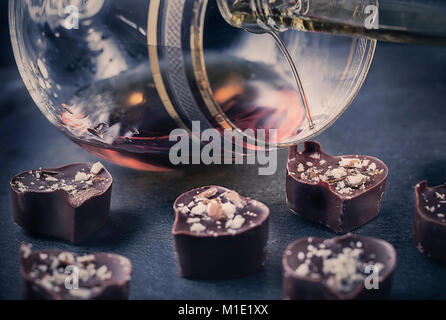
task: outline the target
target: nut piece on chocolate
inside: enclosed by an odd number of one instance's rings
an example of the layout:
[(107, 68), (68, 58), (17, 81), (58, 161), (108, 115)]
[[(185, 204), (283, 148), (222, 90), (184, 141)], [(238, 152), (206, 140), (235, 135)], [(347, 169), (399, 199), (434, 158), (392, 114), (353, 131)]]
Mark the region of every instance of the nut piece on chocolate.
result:
[(294, 242), (287, 247), (283, 256), (283, 298), (287, 300), (308, 299), (343, 299), (381, 299), (388, 298), (391, 287), (393, 273), (396, 266), (396, 252), (392, 245), (383, 240), (369, 237), (364, 237), (349, 234), (332, 239), (312, 238), (303, 238)]
[(428, 187), (426, 180), (416, 185), (415, 189), (416, 199), (416, 203), (414, 223), (414, 242), (419, 251), (431, 258), (443, 264), (446, 264), (446, 184), (433, 187)]
[(104, 225), (109, 214), (112, 184), (112, 175), (98, 162), (94, 163), (80, 163), (67, 165), (56, 169), (42, 169), (32, 170), (16, 175), (11, 179), (10, 184), (12, 195), (12, 201), (13, 217), (17, 224), (29, 231), (59, 238), (75, 243), (80, 242)]
[[(22, 278), (24, 299), (37, 300), (98, 300), (102, 299), (115, 300), (128, 299), (129, 285), (131, 277), (132, 265), (128, 259), (119, 255), (107, 253), (79, 254), (59, 250), (31, 251), (31, 244), (22, 244), (20, 251), (20, 270)], [(75, 278), (79, 279), (76, 286)]]
[(215, 279), (226, 279), (240, 277), (253, 272), (262, 267), (266, 259), (267, 249), (269, 210), (263, 203), (240, 196), (237, 192), (218, 186), (206, 186), (186, 192), (175, 201), (174, 206), (176, 217), (172, 232), (173, 232), (180, 272), (180, 276), (190, 278)]
[(303, 217), (326, 226), (337, 233), (344, 233), (349, 232), (370, 221), (378, 215), (383, 198), (388, 171), (387, 166), (376, 157), (355, 155), (337, 156), (331, 156), (323, 152), (319, 143), (313, 141), (305, 142), (305, 148), (303, 152), (299, 152), (296, 146), (290, 148), (287, 166), (286, 191), (288, 206), (293, 212)]

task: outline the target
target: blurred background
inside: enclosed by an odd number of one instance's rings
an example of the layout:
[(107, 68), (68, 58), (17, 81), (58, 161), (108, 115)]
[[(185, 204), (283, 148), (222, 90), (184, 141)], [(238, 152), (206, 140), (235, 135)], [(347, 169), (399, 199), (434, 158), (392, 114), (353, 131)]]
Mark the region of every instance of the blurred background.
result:
[(0, 25), (0, 35), (3, 46), (0, 55), (0, 66), (4, 67), (13, 64), (13, 55), (11, 51), (11, 47), (7, 41), (9, 38), (9, 32), (7, 15), (8, 1), (2, 0), (0, 3), (1, 14)]
[[(231, 166), (205, 167), (167, 173), (140, 172), (105, 163), (114, 177), (111, 215), (107, 225), (80, 246), (73, 246), (61, 241), (29, 234), (14, 223), (11, 215), (9, 180), (14, 174), (33, 168), (58, 166), (66, 163), (98, 159), (71, 142), (47, 121), (34, 104), (21, 80), (14, 61), (9, 38), (7, 11), (7, 0), (0, 1), (0, 299), (21, 299), (21, 294), (18, 261), (18, 249), (22, 241), (32, 242), (36, 248), (56, 248), (79, 252), (109, 251), (127, 256), (133, 263), (131, 299), (281, 299), (281, 255), (288, 244), (298, 238), (308, 236), (331, 237), (336, 236), (323, 227), (290, 214), (285, 203), (285, 169), (287, 150), (280, 150), (277, 174), (259, 177), (255, 166)], [(317, 138), (326, 152), (334, 154), (367, 154), (379, 157), (389, 166), (390, 172), (382, 209), (378, 217), (353, 233), (382, 238), (394, 245), (398, 253), (398, 263), (392, 291), (392, 298), (446, 299), (446, 269), (420, 254), (413, 244), (412, 237), (414, 206), (414, 185), (427, 178), (431, 186), (446, 182), (446, 49), (442, 47), (411, 46), (379, 43), (374, 60), (365, 84), (349, 109), (332, 127)], [(179, 278), (171, 233), (173, 220), (172, 203), (178, 195), (189, 189), (207, 184), (217, 184), (235, 189), (243, 195), (260, 200), (270, 207), (272, 213), (270, 231), (269, 256), (264, 270), (243, 279), (225, 281), (193, 281)]]
[[(0, 56), (0, 75), (2, 84), (9, 81), (4, 81), (11, 76), (15, 78), (19, 77), (18, 71), (14, 70), (15, 68), (15, 64), (11, 46), (9, 39), (8, 13), (8, 0), (0, 0), (0, 41), (1, 45)], [(8, 88), (2, 88), (0, 93), (2, 98), (6, 93)]]

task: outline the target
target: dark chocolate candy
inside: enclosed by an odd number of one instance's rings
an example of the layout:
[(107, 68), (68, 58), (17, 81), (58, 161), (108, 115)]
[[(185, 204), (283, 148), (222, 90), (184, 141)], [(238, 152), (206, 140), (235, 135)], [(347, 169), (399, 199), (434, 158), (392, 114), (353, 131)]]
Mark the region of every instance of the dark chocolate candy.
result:
[[(128, 299), (129, 287), (132, 268), (130, 261), (123, 256), (107, 253), (77, 254), (58, 250), (32, 251), (30, 244), (23, 244), (20, 249), (20, 270), (22, 278), (23, 295), (24, 299), (39, 300), (95, 300), (106, 299), (115, 300)], [(78, 280), (76, 286), (76, 276)]]
[(311, 238), (302, 238), (289, 245), (283, 254), (283, 298), (287, 300), (308, 299), (380, 299), (387, 298), (390, 292), (393, 273), (396, 266), (396, 253), (394, 247), (383, 240), (347, 234), (333, 239)]
[(384, 193), (388, 169), (384, 163), (375, 157), (355, 155), (341, 156), (334, 157), (322, 152), (320, 144), (316, 142), (310, 141), (305, 143), (305, 148), (303, 152), (299, 152), (297, 146), (290, 148), (287, 166), (286, 191), (288, 206), (292, 211), (301, 216), (324, 225), (338, 233), (346, 233), (370, 221), (378, 215)]
[(173, 232), (180, 270), (180, 276), (191, 278), (216, 279), (224, 279), (240, 277), (253, 272), (262, 267), (266, 259), (267, 249), (269, 210), (267, 206), (255, 200), (243, 197), (234, 191), (219, 186), (206, 186), (186, 192), (175, 201), (174, 206), (176, 217), (173, 228)]
[(446, 264), (446, 183), (435, 187), (429, 187), (426, 181), (422, 181), (415, 187), (416, 199), (416, 203), (414, 223), (414, 242), (419, 251), (443, 264)]
[(70, 164), (56, 169), (43, 169), (33, 170), (19, 174), (12, 178), (10, 183), (12, 194), (12, 206), (14, 219), (18, 225), (30, 231), (67, 240), (74, 243), (80, 242), (104, 225), (109, 214), (112, 183), (112, 176), (99, 162), (95, 164), (87, 163)]

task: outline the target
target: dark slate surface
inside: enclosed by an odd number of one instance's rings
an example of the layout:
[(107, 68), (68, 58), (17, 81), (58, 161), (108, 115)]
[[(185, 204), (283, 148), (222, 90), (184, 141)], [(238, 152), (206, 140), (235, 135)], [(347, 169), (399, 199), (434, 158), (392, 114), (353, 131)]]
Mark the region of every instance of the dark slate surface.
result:
[[(0, 299), (21, 299), (21, 291), (18, 267), (18, 249), (22, 241), (32, 242), (36, 248), (56, 248), (80, 252), (108, 251), (128, 256), (134, 267), (131, 289), (131, 299), (281, 299), (281, 256), (286, 245), (298, 238), (307, 236), (332, 237), (333, 233), (318, 225), (311, 223), (291, 214), (285, 204), (285, 172), (286, 150), (279, 152), (279, 167), (275, 176), (259, 177), (255, 166), (228, 166), (195, 168), (187, 171), (168, 173), (155, 173), (139, 172), (107, 164), (115, 180), (110, 220), (102, 229), (80, 246), (73, 246), (61, 241), (31, 235), (16, 225), (12, 219), (8, 179), (14, 174), (31, 168), (52, 167), (71, 162), (97, 159), (72, 143), (54, 129), (33, 104), (14, 67), (10, 66), (9, 44), (5, 41), (2, 50), (3, 56), (0, 73)], [(446, 269), (431, 261), (418, 252), (412, 242), (414, 199), (413, 185), (426, 178), (432, 184), (440, 184), (446, 180), (446, 106), (444, 101), (446, 88), (446, 49), (380, 44), (367, 81), (350, 108), (337, 123), (318, 138), (327, 152), (335, 154), (367, 154), (377, 156), (388, 164), (390, 172), (382, 209), (377, 218), (354, 233), (383, 238), (394, 245), (398, 253), (398, 261), (391, 298), (446, 298)], [(171, 233), (173, 220), (172, 203), (179, 194), (189, 189), (208, 184), (217, 184), (236, 189), (242, 194), (265, 202), (271, 209), (269, 256), (264, 270), (246, 278), (229, 281), (193, 281), (179, 278)]]

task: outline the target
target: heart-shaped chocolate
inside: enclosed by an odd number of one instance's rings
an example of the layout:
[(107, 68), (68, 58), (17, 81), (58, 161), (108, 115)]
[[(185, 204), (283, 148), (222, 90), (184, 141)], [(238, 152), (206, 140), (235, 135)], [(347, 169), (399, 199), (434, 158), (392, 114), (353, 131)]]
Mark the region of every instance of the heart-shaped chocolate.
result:
[(414, 223), (414, 241), (419, 251), (431, 258), (436, 260), (441, 263), (446, 264), (446, 184), (433, 187), (428, 187), (426, 180), (416, 185), (415, 189), (416, 197), (416, 203)]
[(172, 232), (173, 232), (180, 270), (180, 275), (184, 277), (211, 279), (224, 279), (240, 277), (253, 272), (263, 266), (266, 258), (266, 249), (268, 234), (269, 208), (265, 205), (255, 200), (240, 196), (237, 192), (218, 186), (206, 186), (186, 192), (176, 199), (174, 209), (176, 217)]
[(382, 161), (374, 157), (358, 155), (332, 156), (323, 152), (319, 143), (313, 141), (305, 142), (304, 152), (299, 152), (297, 146), (290, 147), (287, 168), (286, 188), (287, 204), (292, 211), (301, 216), (324, 225), (338, 233), (346, 233), (370, 221), (378, 215), (384, 194), (388, 168)]
[(58, 250), (32, 251), (30, 244), (22, 244), (20, 251), (20, 269), (23, 285), (23, 299), (42, 300), (98, 300), (102, 299), (113, 300), (128, 299), (129, 285), (131, 277), (132, 265), (128, 259), (119, 255), (107, 253), (79, 254)]
[(80, 242), (104, 225), (108, 216), (110, 207), (112, 183), (112, 176), (99, 162), (94, 164), (90, 163), (80, 163), (67, 165), (56, 169), (43, 169), (31, 170), (17, 175), (12, 178), (10, 184), (12, 195), (12, 206), (14, 219), (18, 225), (30, 231), (67, 240), (74, 243)]
[(287, 300), (304, 299), (378, 299), (387, 298), (390, 292), (393, 273), (396, 266), (396, 252), (392, 245), (383, 240), (369, 237), (365, 237), (348, 234), (333, 239), (313, 238), (302, 238), (289, 245), (285, 251), (283, 257), (283, 298)]

